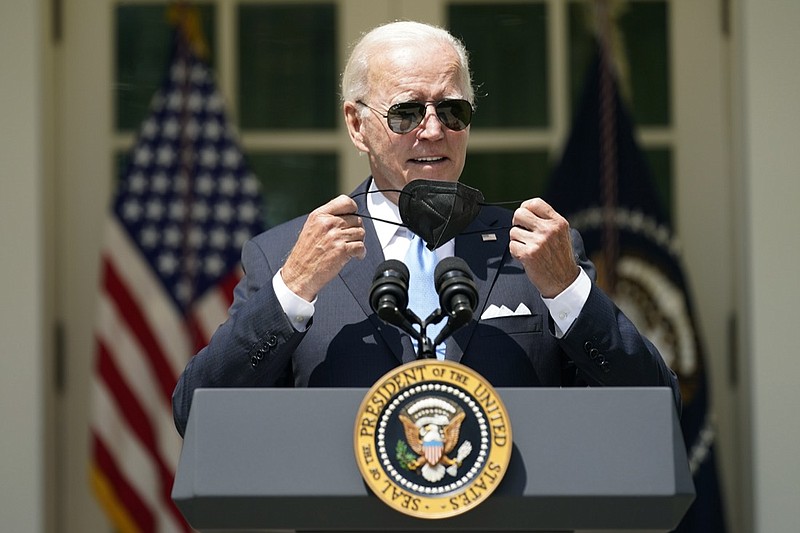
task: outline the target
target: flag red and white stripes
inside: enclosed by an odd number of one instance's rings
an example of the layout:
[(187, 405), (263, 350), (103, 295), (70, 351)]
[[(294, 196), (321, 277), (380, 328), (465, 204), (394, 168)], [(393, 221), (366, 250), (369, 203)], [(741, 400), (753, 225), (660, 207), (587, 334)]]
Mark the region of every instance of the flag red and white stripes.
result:
[(166, 82), (153, 98), (149, 115), (143, 123), (117, 191), (105, 228), (95, 336), (96, 358), (92, 387), (91, 441), (92, 455), (90, 479), (99, 501), (116, 528), (123, 532), (166, 532), (191, 530), (170, 498), (182, 442), (172, 420), (171, 395), (178, 378), (190, 357), (206, 344), (217, 327), (225, 320), (236, 282), (240, 279), (239, 253), (245, 240), (262, 230), (261, 202), (257, 180), (247, 169), (236, 138), (227, 122), (208, 66), (194, 55), (179, 31)]

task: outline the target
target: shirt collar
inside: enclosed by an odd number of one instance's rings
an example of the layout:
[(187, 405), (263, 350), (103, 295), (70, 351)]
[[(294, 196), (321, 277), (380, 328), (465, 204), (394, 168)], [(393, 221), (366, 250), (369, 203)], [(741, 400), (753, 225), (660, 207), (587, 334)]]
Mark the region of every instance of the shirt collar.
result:
[[(399, 207), (388, 199), (377, 187), (373, 178), (370, 183), (366, 199), (367, 209), (371, 217), (383, 220), (372, 220), (382, 250), (386, 259), (402, 259), (405, 255), (411, 240), (415, 234), (405, 227), (381, 221), (384, 220), (401, 224), (402, 220), (399, 211)], [(455, 237), (435, 250), (438, 260), (455, 255)]]
[(385, 249), (399, 229), (405, 232), (405, 229), (399, 226), (382, 221), (384, 220), (399, 223), (403, 222), (400, 215), (398, 206), (392, 202), (381, 192), (377, 188), (373, 178), (370, 184), (366, 200), (367, 209), (371, 217), (382, 220), (373, 220), (373, 224), (382, 249)]

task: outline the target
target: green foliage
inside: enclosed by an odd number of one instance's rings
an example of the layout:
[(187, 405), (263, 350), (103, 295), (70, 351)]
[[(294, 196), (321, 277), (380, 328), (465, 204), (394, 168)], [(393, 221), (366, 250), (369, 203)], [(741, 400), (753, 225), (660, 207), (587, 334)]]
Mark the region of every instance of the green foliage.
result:
[(406, 470), (410, 470), (409, 464), (413, 462), (417, 459), (417, 456), (410, 450), (405, 442), (398, 439), (396, 447), (396, 458), (402, 468)]

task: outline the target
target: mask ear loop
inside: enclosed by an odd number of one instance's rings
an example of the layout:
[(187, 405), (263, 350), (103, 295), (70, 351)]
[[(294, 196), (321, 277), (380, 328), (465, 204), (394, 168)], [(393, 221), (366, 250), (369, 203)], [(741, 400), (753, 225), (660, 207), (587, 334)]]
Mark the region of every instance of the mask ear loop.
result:
[[(406, 191), (395, 189), (379, 189), (381, 190), (363, 191), (354, 194), (350, 196), (353, 199), (373, 193), (396, 192), (400, 194), (411, 194)], [(390, 221), (357, 212), (353, 214), (361, 217), (401, 227), (407, 227), (405, 223), (400, 222)], [(478, 205), (483, 206), (495, 206), (516, 205), (520, 205), (523, 201), (504, 201), (500, 202), (479, 202)], [(475, 230), (477, 231), (462, 232), (458, 235), (468, 235), (486, 232), (484, 230)], [(515, 226), (512, 225), (508, 226), (502, 226), (495, 229), (499, 230), (512, 228)]]
[[(373, 193), (396, 192), (402, 194), (411, 194), (405, 191), (394, 189), (382, 189), (378, 190), (364, 191), (353, 194), (350, 198), (354, 199), (360, 196), (364, 196)], [(362, 214), (357, 212), (353, 214), (358, 216), (364, 218), (389, 224), (401, 227), (406, 227), (405, 223), (399, 222), (391, 221), (375, 217), (368, 214)]]
[[(479, 202), (478, 205), (483, 206), (494, 206), (517, 205), (521, 205), (522, 201), (504, 201), (500, 202)], [(484, 229), (482, 230), (478, 230), (460, 233), (459, 235), (470, 235), (474, 234), (483, 233), (487, 230)], [(509, 230), (516, 226), (511, 225), (509, 226), (501, 226), (494, 229), (500, 230), (509, 229)]]

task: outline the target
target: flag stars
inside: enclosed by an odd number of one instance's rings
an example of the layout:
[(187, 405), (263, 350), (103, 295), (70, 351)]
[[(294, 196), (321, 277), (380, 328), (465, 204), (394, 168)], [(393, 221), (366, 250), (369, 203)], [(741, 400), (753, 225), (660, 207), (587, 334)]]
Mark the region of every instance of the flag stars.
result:
[(227, 232), (224, 227), (217, 226), (210, 232), (209, 237), (209, 244), (212, 248), (222, 250), (226, 248), (228, 244), (229, 240), (229, 236)]
[(160, 166), (167, 167), (171, 166), (175, 159), (175, 152), (170, 144), (163, 144), (159, 146), (157, 154), (157, 162)]
[(216, 166), (218, 162), (219, 156), (217, 151), (213, 149), (213, 147), (208, 146), (201, 150), (200, 157), (200, 162), (201, 166), (208, 168), (212, 168)]
[(143, 211), (141, 204), (137, 201), (133, 199), (128, 199), (130, 200), (125, 201), (121, 209), (121, 214), (124, 219), (130, 223), (136, 222), (141, 218)]
[(180, 174), (173, 177), (173, 191), (179, 195), (183, 195), (187, 193), (189, 189), (189, 180), (184, 174)]
[(225, 223), (229, 223), (235, 215), (235, 211), (231, 204), (224, 201), (220, 201), (215, 205), (214, 212), (214, 216), (217, 221)]
[(193, 226), (189, 232), (188, 237), (188, 242), (190, 246), (194, 249), (200, 249), (204, 245), (206, 238), (204, 231), (198, 226)]
[(128, 188), (131, 193), (136, 195), (140, 195), (146, 190), (148, 183), (147, 179), (140, 171), (136, 171), (129, 176), (128, 181)]
[(176, 298), (184, 305), (188, 304), (192, 300), (193, 291), (192, 286), (188, 279), (184, 278), (175, 284), (174, 294)]
[(241, 189), (244, 194), (253, 198), (257, 198), (260, 193), (260, 184), (256, 176), (252, 174), (249, 174), (242, 179), (240, 185)]
[(202, 85), (207, 81), (208, 77), (207, 70), (203, 67), (199, 65), (195, 65), (191, 70), (190, 76), (193, 84)]
[(204, 136), (208, 139), (212, 141), (218, 141), (223, 132), (223, 129), (220, 124), (217, 120), (209, 120), (204, 127)]
[(170, 181), (168, 176), (162, 171), (158, 171), (153, 177), (151, 187), (154, 192), (160, 195), (165, 194), (169, 189)]
[(237, 248), (241, 248), (251, 237), (251, 233), (246, 227), (241, 227), (234, 232), (234, 246)]
[(227, 196), (232, 196), (236, 194), (238, 190), (239, 186), (235, 177), (231, 174), (227, 174), (220, 179), (219, 189), (221, 193)]
[(214, 181), (210, 174), (205, 172), (198, 177), (195, 182), (195, 191), (199, 194), (203, 196), (210, 196), (214, 191)]
[(139, 239), (142, 246), (146, 248), (154, 248), (158, 245), (159, 241), (159, 231), (154, 227), (150, 225), (144, 227), (140, 233)]
[(173, 248), (177, 248), (181, 243), (183, 239), (182, 237), (182, 233), (176, 225), (172, 224), (165, 228), (163, 235), (163, 239), (164, 245)]
[(223, 165), (228, 168), (233, 169), (237, 168), (241, 160), (241, 156), (238, 151), (231, 147), (225, 150), (223, 157)]
[(177, 84), (183, 83), (186, 78), (186, 68), (184, 63), (180, 62), (173, 65), (170, 71), (170, 76), (173, 82)]
[(185, 217), (187, 212), (186, 205), (184, 201), (180, 199), (175, 199), (170, 202), (169, 207), (168, 215), (171, 220), (176, 221), (182, 221)]
[(164, 205), (162, 201), (158, 198), (153, 198), (147, 202), (146, 207), (146, 218), (155, 221), (159, 221), (163, 217), (166, 210)]
[(250, 224), (255, 222), (259, 213), (258, 208), (250, 201), (242, 203), (239, 209), (238, 216), (239, 214), (239, 219), (246, 223)]
[(184, 101), (183, 97), (181, 93), (177, 91), (173, 91), (168, 94), (167, 99), (166, 106), (169, 111), (176, 113), (180, 112)]
[(217, 254), (210, 254), (206, 259), (204, 263), (204, 270), (207, 275), (216, 277), (220, 275), (223, 271), (225, 266), (225, 261)]
[(221, 113), (223, 105), (222, 100), (219, 94), (213, 92), (208, 98), (206, 104), (206, 108), (208, 112), (215, 113)]
[(196, 221), (203, 222), (207, 220), (210, 214), (210, 209), (205, 201), (198, 201), (192, 205), (191, 209), (191, 213), (192, 219)]
[(193, 141), (197, 139), (201, 132), (201, 128), (197, 121), (193, 118), (186, 123), (184, 131), (186, 138)]
[(154, 118), (150, 116), (143, 124), (141, 130), (141, 136), (146, 139), (151, 140), (157, 135), (158, 131), (158, 124)]
[(148, 145), (142, 144), (137, 147), (134, 154), (134, 161), (137, 166), (142, 167), (147, 167), (150, 163), (152, 159), (153, 155), (151, 150)]
[(180, 132), (180, 125), (178, 120), (174, 117), (169, 117), (164, 123), (162, 136), (170, 140), (174, 140), (177, 139)]
[(157, 267), (162, 276), (167, 277), (171, 276), (178, 270), (179, 262), (174, 253), (170, 252), (165, 252), (160, 254), (157, 261)]
[(193, 91), (190, 95), (188, 101), (188, 108), (191, 112), (195, 113), (199, 112), (202, 108), (203, 100), (202, 94), (198, 91)]
[(119, 217), (144, 253), (153, 271), (167, 287), (178, 306), (183, 310), (236, 266), (236, 251), (261, 228), (260, 182), (245, 166), (245, 158), (239, 150), (237, 135), (224, 116), (224, 101), (214, 87), (212, 74), (202, 62), (180, 61), (171, 66), (167, 86), (156, 93), (151, 101), (150, 113), (139, 129), (137, 142), (128, 159), (128, 168), (115, 205)]

